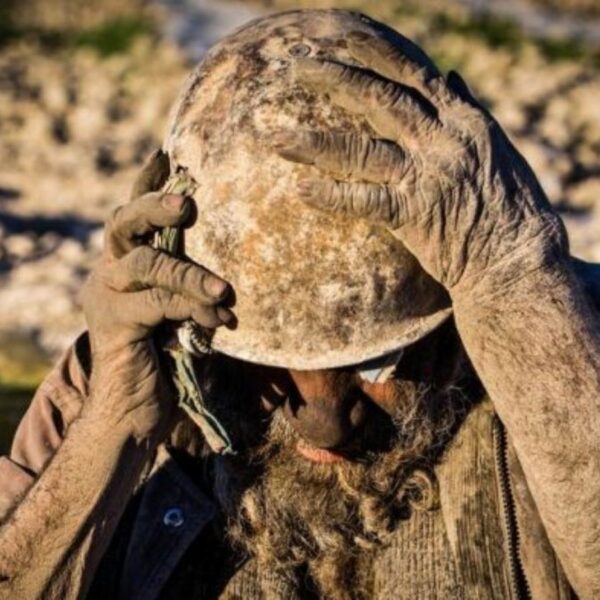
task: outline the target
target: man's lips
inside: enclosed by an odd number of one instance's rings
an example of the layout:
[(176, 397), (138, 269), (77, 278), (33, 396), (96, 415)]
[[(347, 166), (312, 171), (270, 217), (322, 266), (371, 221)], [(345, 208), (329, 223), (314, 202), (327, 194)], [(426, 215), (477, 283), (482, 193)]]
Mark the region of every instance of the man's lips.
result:
[(296, 447), (298, 452), (305, 458), (313, 462), (321, 464), (332, 464), (342, 462), (347, 460), (343, 455), (331, 450), (321, 449), (310, 445), (303, 441), (299, 441)]

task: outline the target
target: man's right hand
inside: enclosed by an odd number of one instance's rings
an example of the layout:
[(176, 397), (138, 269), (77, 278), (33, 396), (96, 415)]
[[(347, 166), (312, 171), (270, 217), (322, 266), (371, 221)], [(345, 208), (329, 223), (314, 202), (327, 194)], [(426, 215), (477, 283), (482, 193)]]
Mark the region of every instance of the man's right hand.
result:
[(153, 154), (137, 179), (130, 202), (116, 209), (106, 225), (104, 251), (82, 293), (83, 308), (89, 329), (92, 349), (92, 394), (83, 416), (101, 420), (125, 428), (138, 439), (159, 438), (166, 433), (175, 405), (164, 374), (160, 369), (158, 355), (152, 336), (154, 328), (164, 320), (178, 321), (192, 319), (202, 326), (212, 329), (233, 320), (232, 311), (218, 304), (228, 295), (229, 285), (197, 264), (174, 258), (149, 246), (148, 242), (154, 232), (161, 227), (185, 225), (191, 200), (182, 196), (155, 191), (163, 186), (169, 175), (167, 156), (158, 151)]

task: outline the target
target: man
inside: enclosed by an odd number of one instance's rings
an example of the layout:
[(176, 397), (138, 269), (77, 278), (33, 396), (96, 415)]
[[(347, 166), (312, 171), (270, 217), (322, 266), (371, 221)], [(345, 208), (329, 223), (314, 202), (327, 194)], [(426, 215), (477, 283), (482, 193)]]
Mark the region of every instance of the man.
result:
[[(197, 362), (197, 378), (238, 447), (236, 457), (212, 455), (191, 423), (176, 411), (164, 360), (152, 332), (164, 320), (193, 320), (206, 328), (235, 327), (227, 283), (201, 267), (146, 247), (147, 238), (156, 228), (187, 224), (189, 201), (184, 196), (157, 192), (169, 174), (163, 155), (155, 154), (134, 189), (134, 201), (117, 212), (107, 225), (106, 250), (85, 291), (84, 304), (89, 330), (41, 387), (19, 429), (10, 457), (1, 463), (2, 501), (6, 517), (0, 531), (0, 588), (5, 597), (48, 597), (299, 598), (567, 598), (575, 591), (582, 599), (600, 594), (599, 335), (597, 317), (568, 254), (565, 233), (529, 167), (455, 73), (443, 79), (428, 60), (402, 37), (365, 33), (330, 39), (353, 57), (346, 64), (299, 52), (291, 67), (299, 86), (366, 120), (373, 133), (333, 135), (315, 118), (301, 131), (280, 129), (268, 143), (285, 159), (309, 166), (295, 191), (312, 207), (382, 222), (450, 294), (456, 326), (449, 322), (408, 346), (391, 379), (371, 379), (359, 365), (308, 371), (267, 367), (216, 354)], [(307, 20), (327, 19), (341, 30), (366, 18), (339, 12), (280, 15), (252, 24), (243, 35), (263, 35), (292, 20), (301, 30)], [(477, 376), (492, 399), (482, 401)]]

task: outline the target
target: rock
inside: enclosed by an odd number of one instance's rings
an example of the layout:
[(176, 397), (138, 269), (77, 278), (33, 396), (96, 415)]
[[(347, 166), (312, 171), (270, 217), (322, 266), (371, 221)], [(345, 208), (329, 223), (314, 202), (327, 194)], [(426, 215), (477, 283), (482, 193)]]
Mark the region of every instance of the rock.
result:
[(85, 259), (85, 251), (82, 243), (73, 239), (67, 239), (58, 246), (56, 250), (56, 255), (57, 259), (70, 266), (81, 266)]
[(578, 209), (589, 210), (594, 210), (600, 214), (600, 177), (592, 177), (567, 188), (567, 197), (568, 205)]
[(30, 236), (22, 234), (23, 235), (9, 235), (4, 241), (4, 246), (5, 250), (9, 256), (11, 258), (23, 260), (33, 255), (36, 247), (35, 240)]

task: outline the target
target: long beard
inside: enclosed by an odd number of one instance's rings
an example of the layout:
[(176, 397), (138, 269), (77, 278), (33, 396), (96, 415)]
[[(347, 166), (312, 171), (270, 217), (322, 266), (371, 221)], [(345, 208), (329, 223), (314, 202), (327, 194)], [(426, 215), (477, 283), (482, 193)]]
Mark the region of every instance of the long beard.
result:
[[(449, 323), (408, 349), (397, 377), (396, 412), (392, 418), (381, 411), (373, 411), (356, 437), (353, 459), (347, 462), (324, 465), (313, 463), (300, 456), (296, 449), (298, 437), (279, 410), (266, 418), (251, 400), (256, 391), (257, 372), (254, 366), (219, 355), (198, 365), (205, 401), (232, 435), (239, 450), (238, 457), (216, 457), (213, 464), (213, 492), (222, 509), (226, 534), (234, 547), (255, 561), (265, 598), (290, 600), (306, 596), (305, 590), (332, 600), (353, 600), (369, 598), (368, 581), (357, 574), (369, 571), (369, 563), (380, 549), (389, 543), (400, 521), (408, 519), (414, 510), (431, 510), (437, 508), (437, 488), (433, 468), (481, 390), (465, 355), (453, 325)], [(181, 447), (191, 448), (199, 433), (188, 423), (192, 433), (180, 439)], [(193, 454), (204, 456), (206, 451), (200, 439)]]
[(399, 522), (410, 517), (413, 510), (431, 510), (437, 508), (437, 489), (433, 466), (464, 415), (466, 402), (458, 388), (447, 388), (443, 394), (413, 387), (403, 391), (404, 399), (393, 419), (382, 414), (370, 421), (360, 437), (365, 447), (359, 459), (326, 465), (312, 463), (301, 457), (295, 449), (298, 438), (279, 410), (272, 418), (263, 441), (237, 461), (218, 459), (215, 473), (215, 494), (226, 517), (226, 531), (231, 543), (257, 561), (259, 571), (278, 582), (272, 594), (265, 590), (265, 596), (294, 598), (296, 590), (309, 581), (322, 597), (343, 600), (369, 597), (362, 578), (356, 577), (362, 564), (388, 543)]

